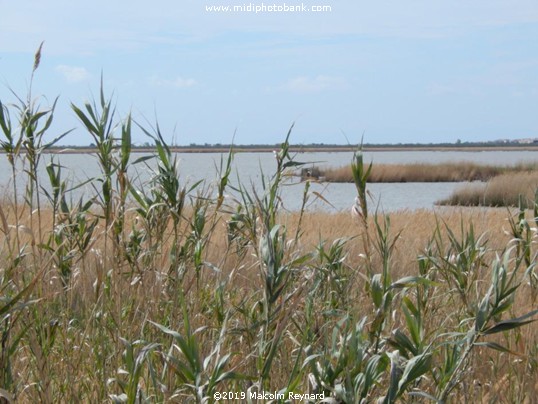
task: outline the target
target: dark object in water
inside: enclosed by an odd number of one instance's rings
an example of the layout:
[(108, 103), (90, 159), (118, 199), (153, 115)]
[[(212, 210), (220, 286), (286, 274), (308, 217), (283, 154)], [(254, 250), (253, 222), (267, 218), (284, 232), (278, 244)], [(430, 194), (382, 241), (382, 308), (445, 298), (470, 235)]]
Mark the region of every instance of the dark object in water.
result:
[(313, 166), (309, 168), (302, 168), (301, 171), (301, 177), (303, 180), (306, 179), (319, 179), (319, 178), (322, 174), (319, 168)]

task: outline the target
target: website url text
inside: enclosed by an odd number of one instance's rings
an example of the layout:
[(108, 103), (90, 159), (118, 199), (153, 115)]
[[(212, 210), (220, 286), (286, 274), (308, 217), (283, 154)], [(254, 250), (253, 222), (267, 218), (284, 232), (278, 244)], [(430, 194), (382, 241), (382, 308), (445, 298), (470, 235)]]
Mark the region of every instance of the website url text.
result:
[(296, 5), (289, 5), (285, 3), (277, 4), (276, 3), (270, 4), (263, 3), (259, 4), (249, 3), (248, 4), (238, 5), (229, 5), (225, 6), (219, 5), (206, 5), (205, 8), (206, 12), (220, 12), (251, 13), (282, 12), (295, 12), (299, 13), (318, 12), (331, 12), (333, 8), (329, 5), (314, 5), (308, 6), (303, 3)]

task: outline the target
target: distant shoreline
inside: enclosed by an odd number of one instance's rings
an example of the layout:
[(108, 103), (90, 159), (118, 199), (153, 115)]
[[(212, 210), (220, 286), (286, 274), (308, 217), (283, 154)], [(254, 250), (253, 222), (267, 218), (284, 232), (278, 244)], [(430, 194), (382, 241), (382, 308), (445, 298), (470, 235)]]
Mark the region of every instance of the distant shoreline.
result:
[[(494, 145), (383, 145), (363, 145), (363, 151), (368, 152), (377, 152), (382, 151), (391, 152), (414, 151), (455, 151), (470, 152), (493, 151), (538, 151), (538, 144), (510, 145), (500, 145), (496, 144)], [(307, 146), (295, 145), (290, 147), (290, 152), (297, 153), (336, 152), (351, 152), (357, 150), (357, 146)], [(171, 151), (177, 153), (229, 153), (231, 145), (224, 145), (222, 146), (184, 146), (170, 147)], [(44, 153), (57, 154), (85, 154), (96, 153), (98, 149), (91, 147), (56, 147), (44, 150)], [(233, 151), (237, 153), (269, 153), (279, 149), (278, 145), (270, 146), (266, 145), (256, 146), (244, 146), (238, 145), (233, 147)], [(155, 147), (132, 147), (131, 153), (151, 153), (155, 152)]]

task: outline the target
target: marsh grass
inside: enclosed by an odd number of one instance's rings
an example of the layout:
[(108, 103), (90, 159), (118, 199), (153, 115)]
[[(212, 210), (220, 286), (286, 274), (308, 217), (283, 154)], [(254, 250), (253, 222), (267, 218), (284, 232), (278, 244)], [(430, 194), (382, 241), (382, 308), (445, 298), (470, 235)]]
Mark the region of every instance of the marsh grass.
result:
[[(129, 166), (145, 163), (129, 159), (130, 117), (117, 117), (102, 88), (99, 102), (73, 109), (87, 131), (100, 145), (95, 157), (102, 163), (102, 174), (92, 181), (96, 194), (74, 201), (69, 190), (75, 188), (54, 161), (48, 167), (51, 192), (35, 187), (31, 191), (43, 193), (37, 222), (31, 197), (22, 201), (6, 196), (0, 207), (0, 328), (2, 348), (0, 359), (0, 400), (11, 402), (214, 402), (214, 392), (254, 393), (263, 391), (319, 394), (338, 402), (531, 402), (536, 396), (538, 332), (531, 324), (536, 317), (536, 213), (522, 209), (504, 210), (449, 209), (437, 211), (397, 212), (389, 216), (369, 208), (368, 184), (371, 172), (358, 149), (350, 165), (358, 195), (352, 213), (283, 212), (280, 192), (289, 172), (301, 165), (289, 152), (289, 132), (276, 155), (274, 173), (265, 173), (261, 190), (241, 183), (233, 189), (228, 186), (233, 152), (223, 159), (213, 181), (188, 185), (181, 179), (181, 169), (158, 126), (142, 129), (155, 144), (156, 169), (151, 179), (143, 185), (130, 176)], [(2, 103), (1, 123), (8, 157), (16, 161), (27, 157), (16, 152), (18, 141), (10, 136), (21, 111)], [(311, 195), (307, 182), (303, 190), (305, 203)], [(14, 190), (20, 177), (13, 175)]]
[[(531, 171), (536, 170), (537, 166), (533, 163), (519, 163), (512, 166), (490, 165), (483, 165), (470, 162), (458, 162), (454, 163), (440, 163), (436, 164), (426, 163), (396, 164), (372, 164), (372, 170), (369, 177), (369, 182), (373, 183), (384, 182), (456, 182), (479, 181), (486, 181), (502, 174), (506, 174), (511, 173), (515, 175), (522, 174)], [(332, 182), (347, 182), (351, 183), (354, 181), (351, 167), (345, 166), (337, 168), (326, 168), (320, 170), (320, 175), (325, 181)]]
[(472, 206), (490, 206), (494, 207), (505, 206), (517, 207), (521, 203), (523, 207), (533, 209), (535, 204), (535, 194), (538, 187), (538, 172), (525, 172), (516, 174), (504, 174), (493, 178), (484, 184), (466, 184), (456, 189), (451, 196), (444, 200), (439, 201), (438, 204), (443, 205)]

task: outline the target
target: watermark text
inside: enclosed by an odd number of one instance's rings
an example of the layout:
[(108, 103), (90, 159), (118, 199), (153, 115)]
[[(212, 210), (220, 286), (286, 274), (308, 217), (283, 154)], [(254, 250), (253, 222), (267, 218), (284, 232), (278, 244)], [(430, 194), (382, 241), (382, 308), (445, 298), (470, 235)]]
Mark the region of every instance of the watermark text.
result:
[(205, 12), (228, 13), (252, 13), (256, 14), (261, 13), (305, 13), (328, 12), (332, 12), (332, 7), (329, 5), (307, 5), (304, 3), (297, 4), (279, 3), (247, 3), (232, 5), (205, 5)]
[(313, 401), (321, 401), (325, 399), (324, 393), (313, 394), (305, 393), (303, 394), (291, 392), (286, 393), (259, 391), (237, 392), (229, 391), (227, 392), (218, 392), (214, 393), (213, 398), (216, 401), (224, 400), (228, 401), (237, 400), (244, 400), (248, 399), (253, 400), (282, 400), (291, 401), (298, 400), (302, 401), (306, 400)]

